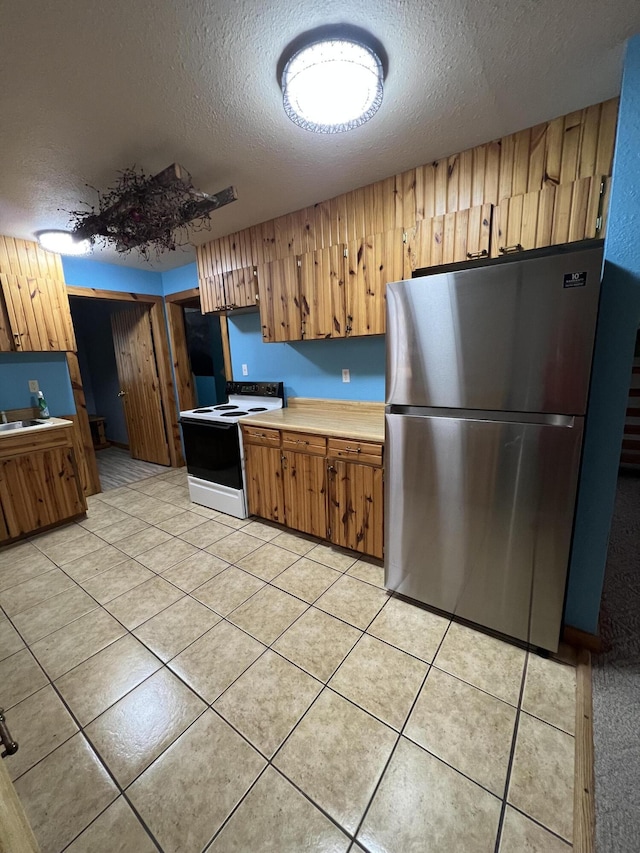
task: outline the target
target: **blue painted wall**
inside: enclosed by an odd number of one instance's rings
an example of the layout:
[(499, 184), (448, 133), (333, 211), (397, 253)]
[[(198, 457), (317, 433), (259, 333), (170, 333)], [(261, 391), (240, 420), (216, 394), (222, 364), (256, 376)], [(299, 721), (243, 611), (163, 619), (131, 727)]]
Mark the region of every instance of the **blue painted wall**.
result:
[[(284, 381), (287, 396), (295, 396), (378, 401), (384, 400), (385, 368), (385, 345), (383, 336), (362, 338), (309, 341), (294, 343), (263, 343), (259, 317), (256, 312), (229, 318), (228, 323), (233, 375), (235, 380)], [(341, 372), (344, 367), (351, 370), (351, 383), (342, 383)], [(248, 377), (242, 375), (242, 363), (248, 365)]]
[(199, 286), (198, 285), (197, 264), (194, 262), (187, 265), (165, 272), (161, 273), (163, 294), (168, 295)]
[(89, 258), (79, 257), (63, 256), (62, 260), (65, 280), (68, 285), (118, 291), (143, 293), (150, 295), (162, 295), (162, 276), (160, 272), (130, 268), (113, 264), (98, 262)]
[(37, 404), (35, 395), (31, 394), (28, 387), (28, 380), (37, 379), (46, 399), (52, 416), (59, 416), (76, 413), (70, 379), (64, 353), (0, 353), (0, 410), (29, 407)]
[(640, 318), (640, 34), (627, 43), (605, 251), (603, 286), (594, 357), (592, 384), (587, 417), (584, 449), (565, 617), (566, 623), (591, 633), (596, 633), (607, 553), (610, 528), (615, 499), (620, 452), (636, 334)]

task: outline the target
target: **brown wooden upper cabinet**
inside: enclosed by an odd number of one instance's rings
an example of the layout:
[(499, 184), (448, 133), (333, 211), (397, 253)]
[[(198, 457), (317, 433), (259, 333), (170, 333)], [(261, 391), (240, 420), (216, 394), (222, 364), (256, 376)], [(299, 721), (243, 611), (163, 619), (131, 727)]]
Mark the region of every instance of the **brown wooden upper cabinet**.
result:
[(0, 351), (75, 351), (76, 345), (67, 292), (64, 281), (4, 273), (0, 273)]
[(490, 250), (493, 207), (490, 203), (476, 206), (468, 209), (445, 214), (418, 221), (415, 227), (407, 230), (405, 255), (406, 259), (405, 277), (409, 278), (414, 270), (426, 267), (465, 261), (489, 256)]
[(300, 309), (298, 257), (290, 256), (281, 259), (258, 265), (257, 271), (262, 333), (264, 342), (280, 342), (302, 340), (302, 321)]
[(251, 307), (257, 305), (257, 283), (255, 266), (237, 268), (224, 273), (212, 274), (200, 280), (200, 296), (202, 313), (208, 313), (233, 310), (240, 308)]
[(344, 245), (336, 245), (305, 253), (298, 257), (300, 305), (303, 338), (308, 339), (320, 339), (344, 337), (346, 333), (345, 310), (345, 281), (347, 268)]
[(564, 184), (548, 186), (539, 191), (514, 196), (502, 200), (495, 209), (493, 222), (491, 255), (495, 257), (520, 251), (604, 236), (610, 177), (592, 176)]
[(346, 333), (355, 336), (384, 334), (386, 325), (386, 283), (404, 279), (404, 230), (400, 228), (373, 235), (364, 239), (352, 241), (348, 244), (348, 271), (346, 283)]
[(357, 240), (259, 265), (257, 269), (263, 339), (267, 342), (384, 334), (386, 313), (385, 300), (386, 283), (404, 278), (404, 233), (401, 228)]

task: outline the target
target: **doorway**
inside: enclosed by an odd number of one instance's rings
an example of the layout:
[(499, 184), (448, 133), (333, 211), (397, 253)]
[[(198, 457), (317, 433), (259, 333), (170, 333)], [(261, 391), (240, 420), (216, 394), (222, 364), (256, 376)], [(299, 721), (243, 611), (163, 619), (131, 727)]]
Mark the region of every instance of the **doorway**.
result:
[(159, 376), (158, 354), (148, 304), (70, 296), (70, 305), (77, 342), (79, 362), (101, 483), (104, 490), (134, 482), (165, 470), (171, 463), (170, 445)]
[(199, 291), (195, 289), (174, 294), (165, 299), (175, 378), (179, 407), (182, 411), (223, 402), (226, 398), (225, 389), (226, 381), (232, 379), (226, 316), (219, 314), (201, 314)]

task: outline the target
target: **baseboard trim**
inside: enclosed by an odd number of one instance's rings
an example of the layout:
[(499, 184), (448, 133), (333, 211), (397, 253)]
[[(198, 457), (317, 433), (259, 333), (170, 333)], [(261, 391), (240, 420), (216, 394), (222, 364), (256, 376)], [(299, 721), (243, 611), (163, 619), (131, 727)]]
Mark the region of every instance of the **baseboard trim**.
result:
[(592, 702), (592, 688), (591, 655), (588, 650), (583, 649), (579, 652), (576, 676), (576, 717), (575, 742), (574, 803), (574, 822), (573, 845), (574, 853), (595, 853), (595, 789)]
[(564, 625), (562, 632), (562, 641), (570, 645), (579, 649), (585, 649), (592, 653), (599, 654), (602, 650), (602, 641), (599, 635), (592, 634), (568, 625)]

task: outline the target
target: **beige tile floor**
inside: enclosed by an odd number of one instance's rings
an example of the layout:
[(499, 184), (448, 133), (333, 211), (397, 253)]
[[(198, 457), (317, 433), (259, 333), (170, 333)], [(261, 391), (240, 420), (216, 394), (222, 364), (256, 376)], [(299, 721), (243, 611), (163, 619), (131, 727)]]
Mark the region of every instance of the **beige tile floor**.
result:
[(380, 566), (256, 520), (241, 521), (188, 503), (184, 471), (171, 471), (91, 498), (87, 519), (0, 552), (0, 704), (21, 750), (5, 762), (44, 853), (245, 852), (351, 851), (495, 853), (558, 853), (571, 850), (573, 814), (575, 671), (571, 666), (538, 657), (387, 595)]

